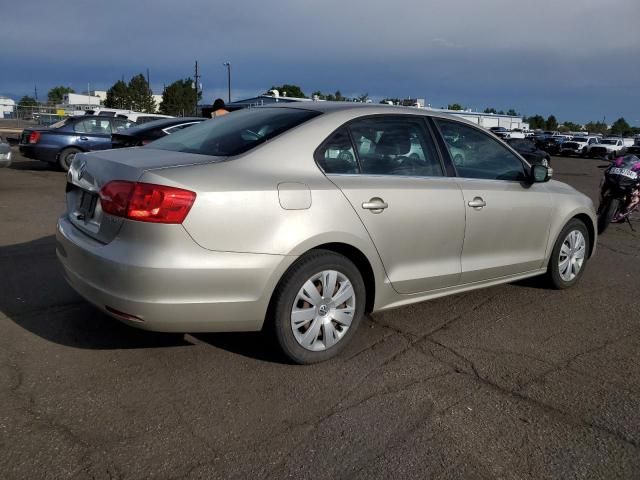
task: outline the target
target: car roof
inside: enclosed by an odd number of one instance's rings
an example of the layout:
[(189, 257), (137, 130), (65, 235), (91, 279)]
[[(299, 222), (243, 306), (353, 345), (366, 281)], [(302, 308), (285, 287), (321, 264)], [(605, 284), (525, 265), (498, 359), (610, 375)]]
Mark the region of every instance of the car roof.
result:
[(250, 108), (262, 109), (275, 108), (305, 110), (315, 111), (321, 113), (335, 113), (348, 112), (351, 116), (355, 117), (363, 115), (396, 114), (419, 115), (447, 119), (451, 119), (478, 127), (478, 125), (462, 117), (428, 109), (416, 107), (408, 107), (392, 105), (351, 102), (311, 101), (305, 102), (286, 103), (281, 105), (275, 104), (253, 107)]

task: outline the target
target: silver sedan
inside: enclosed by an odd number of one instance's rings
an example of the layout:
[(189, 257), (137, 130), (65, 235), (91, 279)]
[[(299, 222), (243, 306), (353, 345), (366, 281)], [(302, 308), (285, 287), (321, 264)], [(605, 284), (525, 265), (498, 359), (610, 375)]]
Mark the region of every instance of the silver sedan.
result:
[[(386, 106), (306, 102), (288, 106), (248, 109), (197, 125), (142, 147), (77, 155), (68, 173), (67, 210), (57, 224), (57, 253), (70, 284), (89, 301), (113, 317), (133, 326), (156, 331), (269, 331), (290, 359), (301, 364), (323, 361), (339, 353), (355, 333), (364, 314), (543, 274), (552, 288), (569, 288), (578, 282), (596, 245), (595, 214), (591, 200), (567, 185), (550, 179), (551, 170), (542, 165), (531, 166), (502, 140), (468, 122), (424, 110)], [(462, 151), (465, 162), (453, 161)]]

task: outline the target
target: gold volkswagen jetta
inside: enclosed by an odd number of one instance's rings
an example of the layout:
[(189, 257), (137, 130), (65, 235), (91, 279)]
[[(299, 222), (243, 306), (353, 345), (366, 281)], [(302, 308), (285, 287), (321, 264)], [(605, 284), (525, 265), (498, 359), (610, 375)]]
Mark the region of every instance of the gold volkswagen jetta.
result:
[(297, 363), (321, 362), (339, 353), (356, 333), (363, 314), (543, 274), (552, 288), (571, 288), (579, 279), (596, 245), (595, 214), (591, 200), (567, 185), (550, 179), (550, 170), (541, 164), (532, 166), (494, 135), (472, 124), (441, 114), (412, 108), (321, 102), (303, 102), (282, 106), (248, 109), (197, 125), (142, 147), (77, 155), (68, 174), (66, 213), (59, 219), (57, 252), (69, 283), (92, 304), (125, 323), (149, 330), (180, 332), (256, 331), (268, 327), (287, 356)]

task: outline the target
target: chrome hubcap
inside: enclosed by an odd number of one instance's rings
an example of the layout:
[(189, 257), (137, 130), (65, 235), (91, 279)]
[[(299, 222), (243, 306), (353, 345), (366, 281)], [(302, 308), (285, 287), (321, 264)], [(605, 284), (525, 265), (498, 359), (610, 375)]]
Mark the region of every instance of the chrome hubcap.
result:
[(565, 281), (572, 281), (579, 273), (583, 265), (586, 253), (586, 242), (582, 232), (575, 230), (569, 233), (563, 242), (559, 256), (559, 271), (561, 278)]
[(348, 330), (354, 317), (356, 304), (355, 292), (351, 283), (345, 275), (334, 270), (327, 270), (318, 273), (309, 278), (298, 292), (293, 304), (291, 314), (291, 325), (294, 336), (299, 344), (307, 350), (316, 351), (322, 351), (331, 347), (341, 340)]

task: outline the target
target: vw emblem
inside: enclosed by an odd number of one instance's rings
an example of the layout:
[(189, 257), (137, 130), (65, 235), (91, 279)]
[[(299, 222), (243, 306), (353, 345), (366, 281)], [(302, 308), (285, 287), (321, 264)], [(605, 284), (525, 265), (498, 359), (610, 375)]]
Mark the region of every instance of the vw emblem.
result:
[(321, 305), (319, 308), (319, 313), (321, 316), (325, 316), (328, 312), (328, 307), (325, 305)]
[(82, 179), (83, 176), (85, 172), (87, 165), (86, 161), (84, 160), (82, 160), (79, 164), (77, 170), (77, 176), (78, 180)]

